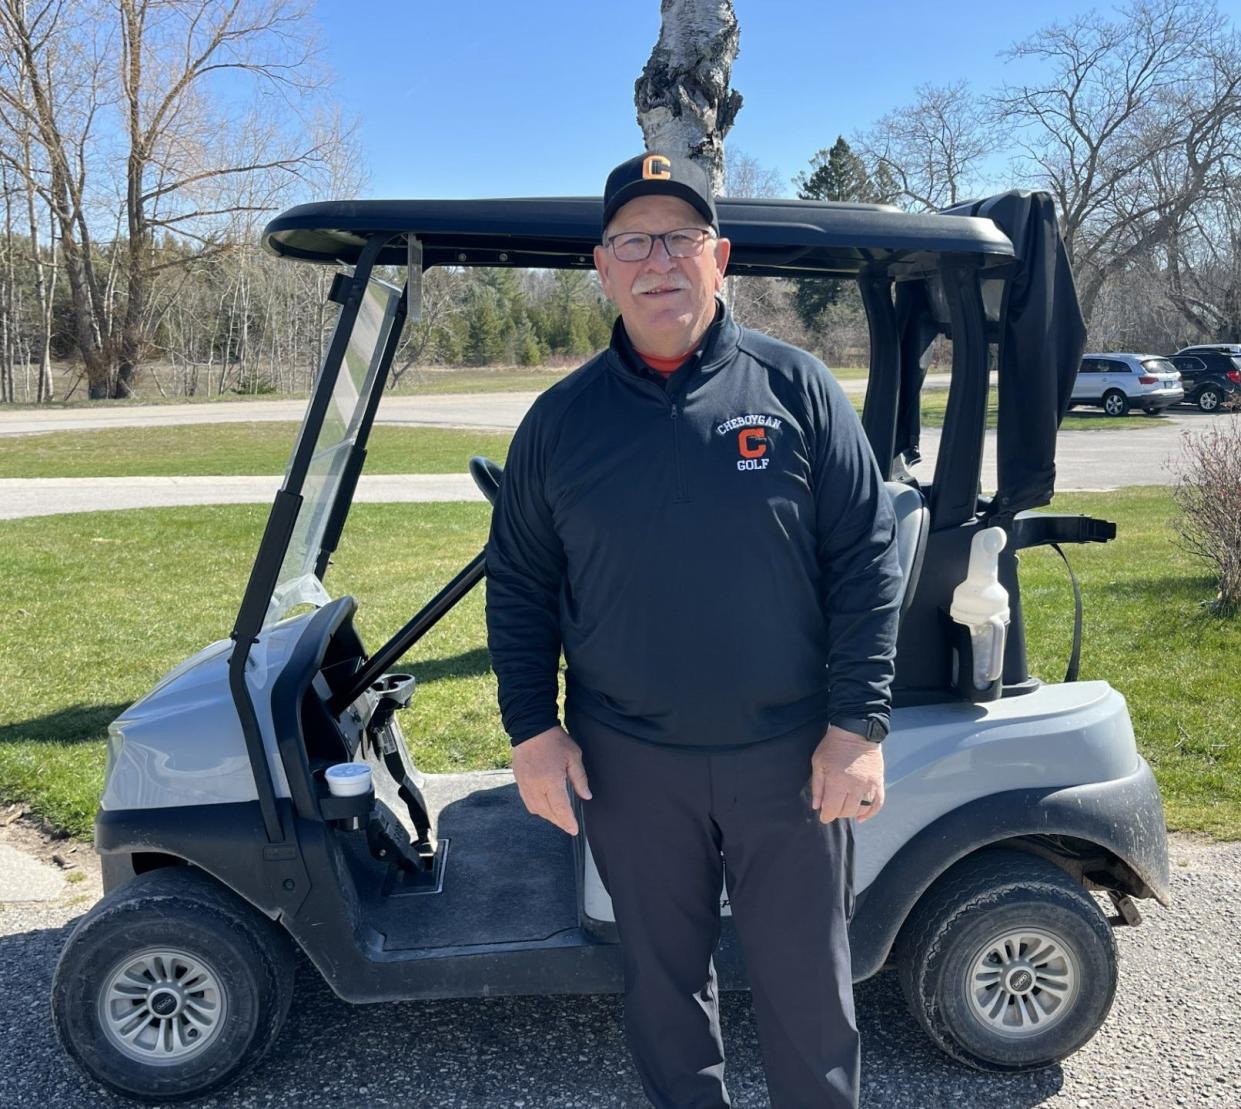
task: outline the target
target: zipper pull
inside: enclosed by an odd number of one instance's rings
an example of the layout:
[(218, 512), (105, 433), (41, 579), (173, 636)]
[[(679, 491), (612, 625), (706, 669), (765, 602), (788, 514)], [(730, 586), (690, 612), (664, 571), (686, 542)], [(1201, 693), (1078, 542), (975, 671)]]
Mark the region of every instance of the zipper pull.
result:
[(679, 416), (677, 405), (673, 403), (670, 409), (670, 419), (675, 420)]

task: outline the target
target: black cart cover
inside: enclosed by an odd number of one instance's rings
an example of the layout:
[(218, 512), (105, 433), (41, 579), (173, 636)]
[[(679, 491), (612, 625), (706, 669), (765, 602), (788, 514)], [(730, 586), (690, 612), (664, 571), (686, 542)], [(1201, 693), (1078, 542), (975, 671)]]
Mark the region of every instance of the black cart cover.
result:
[(989, 217), (1015, 246), (1016, 270), (1007, 283), (998, 351), (998, 485), (995, 503), (998, 514), (1008, 514), (1050, 503), (1054, 491), (1056, 434), (1067, 408), (1085, 347), (1086, 332), (1067, 255), (1050, 195), (1044, 192), (1012, 191), (947, 209), (942, 214)]

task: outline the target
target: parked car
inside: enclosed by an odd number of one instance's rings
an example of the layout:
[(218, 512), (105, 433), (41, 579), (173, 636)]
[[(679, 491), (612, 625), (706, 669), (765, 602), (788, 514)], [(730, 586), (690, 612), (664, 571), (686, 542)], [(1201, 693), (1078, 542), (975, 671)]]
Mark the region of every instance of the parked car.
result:
[(1165, 357), (1147, 354), (1110, 353), (1108, 354), (1084, 354), (1073, 390), (1070, 407), (1078, 405), (1100, 406), (1108, 416), (1125, 416), (1133, 406), (1149, 414), (1155, 414), (1183, 400), (1185, 395), (1178, 369)]
[(1241, 346), (1221, 344), (1216, 346), (1198, 346), (1185, 348), (1168, 359), (1181, 374), (1186, 402), (1195, 404), (1204, 412), (1215, 412), (1230, 398), (1241, 397)]
[(1241, 344), (1219, 343), (1221, 344), (1208, 344), (1186, 346), (1175, 353), (1179, 355), (1203, 352), (1213, 352), (1241, 356)]

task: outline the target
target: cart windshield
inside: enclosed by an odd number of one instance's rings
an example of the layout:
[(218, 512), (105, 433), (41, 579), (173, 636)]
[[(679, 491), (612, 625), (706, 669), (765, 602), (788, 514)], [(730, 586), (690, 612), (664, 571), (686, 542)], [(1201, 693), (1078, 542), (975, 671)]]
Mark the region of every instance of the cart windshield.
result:
[[(331, 599), (315, 571), (324, 536), (334, 511), (348, 460), (373, 391), (382, 387), (381, 358), (399, 306), (401, 290), (375, 278), (370, 279), (348, 341), (341, 367), (330, 387), (330, 396), (320, 424), (315, 418), (316, 406), (312, 399), (285, 472), (284, 488), (303, 497), (276, 586), (269, 602), (263, 626), (269, 626), (303, 603), (318, 607)], [(313, 436), (313, 453), (300, 491), (288, 488), (293, 462), (306, 436)], [(325, 360), (314, 393), (330, 385), (321, 377), (329, 363)]]

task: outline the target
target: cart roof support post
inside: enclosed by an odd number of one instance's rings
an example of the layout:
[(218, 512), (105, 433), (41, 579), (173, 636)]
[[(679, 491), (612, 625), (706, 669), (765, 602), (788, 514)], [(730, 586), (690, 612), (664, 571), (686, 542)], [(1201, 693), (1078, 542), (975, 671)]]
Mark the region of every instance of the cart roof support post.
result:
[(897, 410), (901, 387), (899, 332), (893, 298), (893, 281), (887, 274), (879, 273), (860, 276), (858, 283), (867, 316), (870, 342), (870, 359), (869, 376), (862, 418), (863, 427), (879, 465), (884, 481), (891, 480), (895, 452)]
[(989, 382), (985, 316), (978, 271), (971, 258), (945, 258), (942, 272), (942, 287), (947, 302), (953, 349), (952, 375), (931, 493), (931, 530), (954, 527), (971, 519), (977, 510), (985, 435), (986, 411)]
[[(361, 252), (343, 300), (341, 312), (315, 386), (304, 423), (283, 484), (277, 493), (231, 636), (234, 644), (229, 663), (229, 682), (245, 741), (267, 837), (273, 843), (285, 840), (276, 802), (276, 795), (265, 746), (245, 676), (246, 664), (253, 643), (257, 641), (302, 505), (301, 493), (326, 414), (371, 271), (390, 236), (378, 235), (370, 238)], [(390, 357), (394, 348), (390, 342), (385, 353)]]

